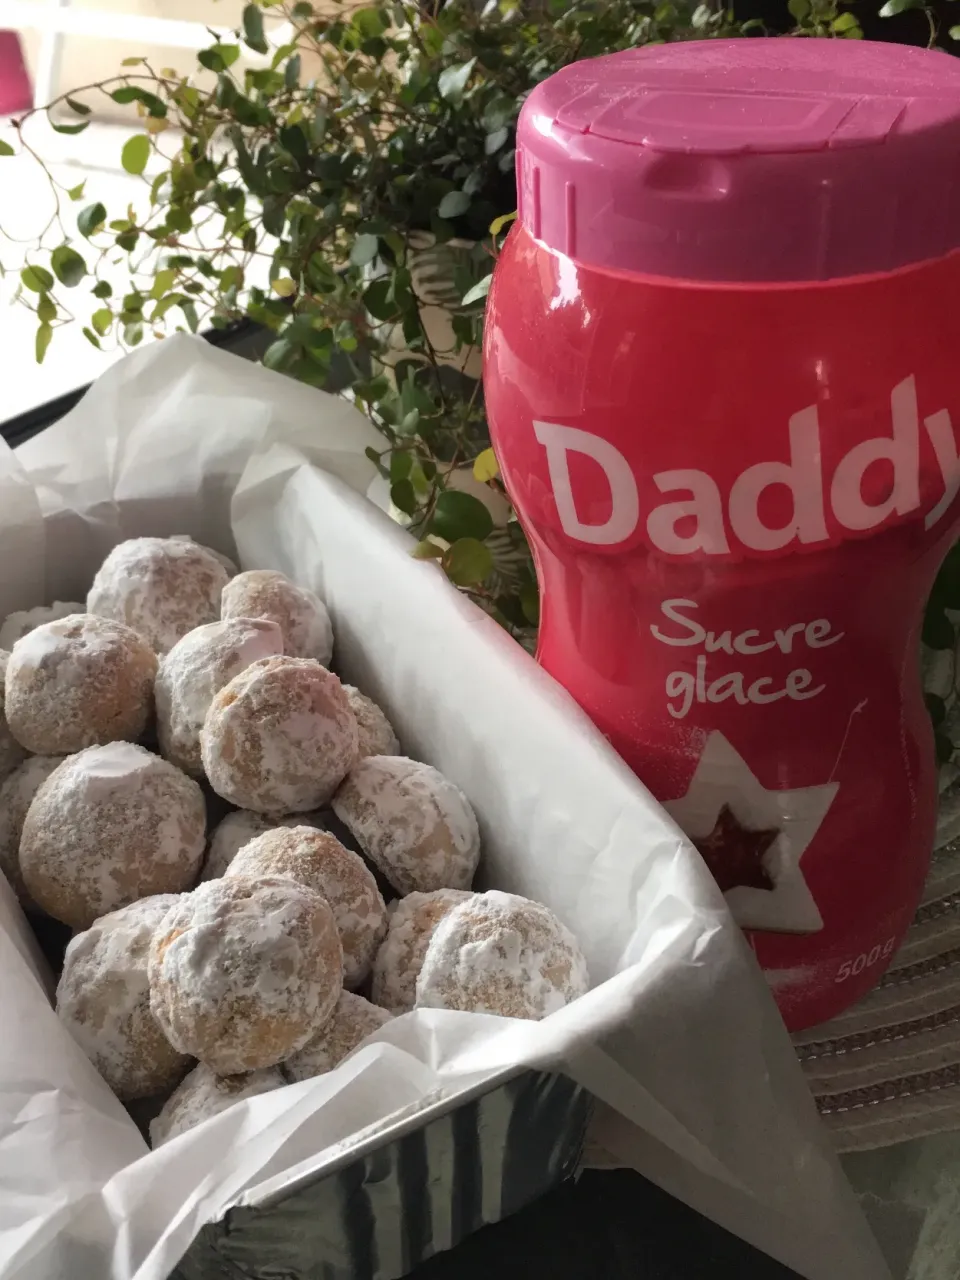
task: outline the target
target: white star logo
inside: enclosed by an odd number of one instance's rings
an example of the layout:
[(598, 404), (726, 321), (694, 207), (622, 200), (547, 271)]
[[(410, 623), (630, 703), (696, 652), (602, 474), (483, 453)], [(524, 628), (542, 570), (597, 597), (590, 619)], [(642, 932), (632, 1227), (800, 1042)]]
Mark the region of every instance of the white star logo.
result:
[(778, 834), (763, 857), (763, 866), (774, 886), (770, 889), (735, 886), (724, 895), (736, 922), (743, 928), (783, 932), (812, 933), (824, 927), (822, 917), (801, 870), (800, 860), (819, 829), (840, 785), (834, 782), (791, 790), (765, 790), (741, 756), (720, 732), (711, 732), (685, 795), (663, 805), (691, 840), (702, 840), (715, 831), (723, 809), (728, 808), (743, 827), (753, 830), (776, 830)]

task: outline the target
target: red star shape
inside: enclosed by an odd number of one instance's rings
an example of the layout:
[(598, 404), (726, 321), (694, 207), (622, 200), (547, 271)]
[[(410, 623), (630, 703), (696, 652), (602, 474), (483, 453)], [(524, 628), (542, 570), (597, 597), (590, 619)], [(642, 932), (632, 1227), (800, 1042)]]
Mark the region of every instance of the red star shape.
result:
[(693, 841), (723, 893), (740, 886), (770, 891), (774, 890), (774, 883), (762, 860), (780, 833), (777, 829), (756, 830), (743, 827), (728, 805), (724, 805), (719, 812), (714, 828), (709, 834)]

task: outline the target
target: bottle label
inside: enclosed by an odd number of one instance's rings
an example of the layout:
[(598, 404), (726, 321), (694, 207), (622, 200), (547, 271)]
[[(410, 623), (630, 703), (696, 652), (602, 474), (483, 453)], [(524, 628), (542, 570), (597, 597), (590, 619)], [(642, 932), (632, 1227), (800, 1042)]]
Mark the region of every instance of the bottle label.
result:
[(717, 880), (735, 920), (744, 928), (797, 933), (817, 932), (824, 926), (821, 912), (805, 878), (801, 862), (837, 795), (839, 784), (835, 781), (787, 790), (765, 788), (750, 767), (721, 732), (710, 732), (684, 795), (663, 805), (699, 850)]
[[(707, 470), (689, 467), (656, 471), (648, 478), (665, 501), (643, 504), (636, 474), (624, 454), (610, 441), (585, 430), (542, 421), (533, 422), (535, 436), (546, 452), (550, 481), (561, 526), (568, 536), (588, 545), (613, 547), (628, 541), (641, 526), (650, 545), (670, 557), (769, 553), (827, 544), (847, 534), (876, 531), (926, 507), (924, 526), (929, 530), (941, 520), (960, 490), (960, 461), (949, 412), (940, 408), (920, 421), (914, 376), (898, 382), (889, 396), (892, 433), (861, 440), (840, 458), (830, 474), (825, 474), (818, 407), (812, 404), (791, 415), (788, 423), (789, 461), (759, 461), (738, 473), (726, 494)], [(609, 489), (608, 514), (600, 521), (588, 521), (578, 509), (574, 494), (573, 472), (584, 465), (599, 465)], [(936, 466), (921, 470), (921, 446), (929, 442)], [(888, 480), (877, 476), (876, 463), (885, 463)]]
[(817, 697), (827, 688), (806, 665), (798, 665), (783, 676), (766, 674), (753, 662), (749, 670), (729, 670), (729, 663), (722, 669), (708, 655), (721, 654), (750, 658), (767, 653), (804, 656), (843, 641), (845, 632), (835, 629), (827, 617), (793, 623), (767, 631), (748, 626), (742, 629), (707, 630), (697, 619), (698, 602), (677, 597), (661, 601), (660, 608), (664, 621), (650, 624), (649, 631), (664, 646), (687, 649), (696, 655), (692, 671), (688, 657), (683, 668), (668, 672), (665, 683), (666, 710), (673, 719), (685, 719), (694, 704), (734, 702), (742, 706), (769, 706), (785, 699), (800, 702)]

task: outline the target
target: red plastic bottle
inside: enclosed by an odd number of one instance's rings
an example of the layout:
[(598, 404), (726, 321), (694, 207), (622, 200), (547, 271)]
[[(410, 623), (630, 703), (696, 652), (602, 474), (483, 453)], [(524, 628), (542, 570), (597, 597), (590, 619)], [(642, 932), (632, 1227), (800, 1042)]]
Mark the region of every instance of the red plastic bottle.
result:
[(566, 686), (704, 854), (766, 972), (788, 1026), (798, 1030), (835, 1015), (877, 983), (912, 919), (927, 870), (935, 819), (935, 761), (919, 677), (919, 635), (925, 598), (960, 522), (960, 253), (960, 62), (939, 53), (845, 41), (744, 40), (655, 47), (576, 64), (537, 87), (523, 108), (518, 138), (519, 218), (497, 266), (487, 314), (484, 386), (494, 443), (508, 488), (534, 549), (542, 592), (540, 662)]

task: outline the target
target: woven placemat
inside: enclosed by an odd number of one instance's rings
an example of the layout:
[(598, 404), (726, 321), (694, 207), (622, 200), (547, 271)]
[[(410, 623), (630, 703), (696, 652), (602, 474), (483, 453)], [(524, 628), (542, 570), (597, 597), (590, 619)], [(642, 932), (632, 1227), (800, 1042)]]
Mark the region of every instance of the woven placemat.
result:
[(908, 935), (878, 987), (862, 1001), (837, 1018), (794, 1037), (797, 1052), (823, 1118), (841, 1152), (875, 1148), (960, 1127), (960, 771), (949, 765), (941, 776), (940, 814), (935, 851), (922, 902)]

